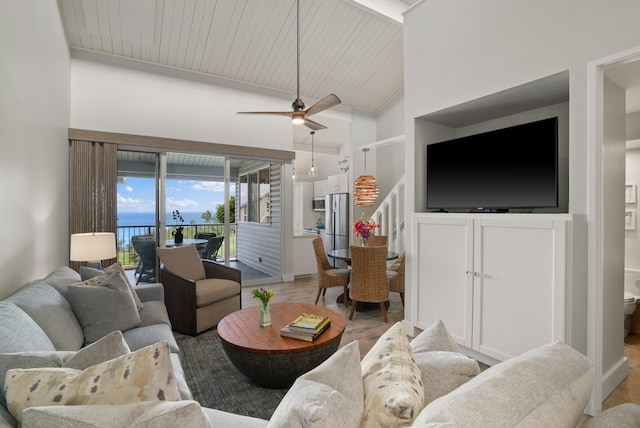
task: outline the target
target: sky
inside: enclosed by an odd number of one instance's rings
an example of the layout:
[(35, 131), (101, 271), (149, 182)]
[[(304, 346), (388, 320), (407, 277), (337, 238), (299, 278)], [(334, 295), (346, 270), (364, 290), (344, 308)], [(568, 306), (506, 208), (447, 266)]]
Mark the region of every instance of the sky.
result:
[[(218, 182), (179, 180), (168, 179), (166, 193), (166, 211), (170, 212), (177, 209), (183, 212), (204, 212), (208, 210), (215, 214), (216, 206), (224, 203), (224, 182)], [(143, 178), (127, 177), (124, 183), (117, 183), (117, 211), (123, 213), (130, 212), (155, 212), (155, 180), (150, 178)], [(235, 191), (232, 186), (229, 193), (233, 195)]]

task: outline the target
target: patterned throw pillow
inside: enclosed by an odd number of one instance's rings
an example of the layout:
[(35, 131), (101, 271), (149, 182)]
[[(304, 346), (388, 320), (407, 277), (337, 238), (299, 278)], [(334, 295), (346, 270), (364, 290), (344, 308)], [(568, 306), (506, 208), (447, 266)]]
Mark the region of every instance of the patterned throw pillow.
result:
[(422, 381), (422, 375), (417, 365), (406, 335), (402, 326), (402, 322), (398, 322), (383, 334), (363, 359), (361, 365), (364, 385), (365, 409), (361, 427), (394, 427), (409, 426), (422, 409), (424, 405), (424, 389)]
[(112, 360), (92, 366), (82, 371), (62, 368), (14, 369), (8, 371), (5, 382), (5, 387), (7, 406), (11, 414), (20, 422), (23, 410), (30, 407), (60, 405), (105, 404), (122, 404), (147, 401), (180, 401), (167, 341), (162, 341)]

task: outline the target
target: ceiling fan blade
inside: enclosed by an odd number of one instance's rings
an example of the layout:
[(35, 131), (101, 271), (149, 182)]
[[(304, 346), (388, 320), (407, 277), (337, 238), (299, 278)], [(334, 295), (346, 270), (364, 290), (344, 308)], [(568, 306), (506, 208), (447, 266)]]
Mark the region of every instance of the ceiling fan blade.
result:
[(321, 124), (310, 119), (305, 117), (304, 120), (304, 125), (313, 130), (317, 130), (326, 129), (327, 127)]
[(306, 110), (306, 115), (309, 116), (320, 112), (333, 107), (341, 103), (341, 100), (334, 94), (330, 94), (313, 105)]
[(238, 112), (235, 114), (250, 114), (271, 115), (276, 115), (291, 116), (296, 112), (289, 111), (285, 112), (271, 111), (260, 111), (258, 112)]

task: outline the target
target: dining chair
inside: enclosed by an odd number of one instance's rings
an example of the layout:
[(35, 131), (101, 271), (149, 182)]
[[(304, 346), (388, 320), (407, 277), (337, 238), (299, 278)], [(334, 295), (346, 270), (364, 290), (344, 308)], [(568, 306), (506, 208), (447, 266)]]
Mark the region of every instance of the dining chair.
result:
[(396, 292), (400, 294), (401, 301), (404, 308), (405, 272), (405, 255), (404, 253), (387, 269), (387, 276), (389, 287), (389, 292)]
[(368, 238), (368, 246), (382, 246), (387, 247), (388, 245), (388, 236), (382, 235), (373, 235)]
[(156, 272), (157, 258), (156, 254), (157, 246), (155, 238), (153, 235), (137, 235), (131, 237), (131, 243), (133, 246), (140, 259), (136, 271), (138, 274), (136, 285), (141, 282), (155, 282), (156, 278)]
[(351, 258), (351, 271), (349, 287), (349, 296), (352, 301), (352, 306), (348, 320), (352, 319), (357, 307), (357, 302), (379, 303), (384, 321), (387, 322), (386, 303), (389, 297), (389, 286), (386, 274), (386, 264), (387, 248), (383, 246), (350, 246)]
[(347, 307), (347, 288), (349, 284), (350, 272), (348, 269), (334, 268), (329, 263), (322, 238), (318, 237), (312, 241), (316, 259), (317, 269), (318, 293), (314, 304), (317, 304), (321, 294), (325, 296), (327, 288), (338, 286), (343, 287), (344, 297), (344, 303)]

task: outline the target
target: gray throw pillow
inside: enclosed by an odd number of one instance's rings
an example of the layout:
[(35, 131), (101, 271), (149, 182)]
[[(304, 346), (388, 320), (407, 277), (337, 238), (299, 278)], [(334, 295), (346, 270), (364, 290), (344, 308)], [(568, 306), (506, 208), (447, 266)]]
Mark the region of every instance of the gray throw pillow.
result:
[(123, 355), (130, 353), (130, 349), (125, 341), (121, 331), (115, 331), (108, 334), (99, 340), (81, 349), (72, 355), (70, 358), (66, 359), (62, 367), (83, 370), (93, 365), (117, 358)]
[(77, 285), (68, 286), (69, 299), (84, 331), (85, 343), (93, 343), (110, 333), (117, 330), (124, 331), (140, 325), (140, 319), (137, 308), (127, 284), (120, 274), (115, 272), (97, 286)]

